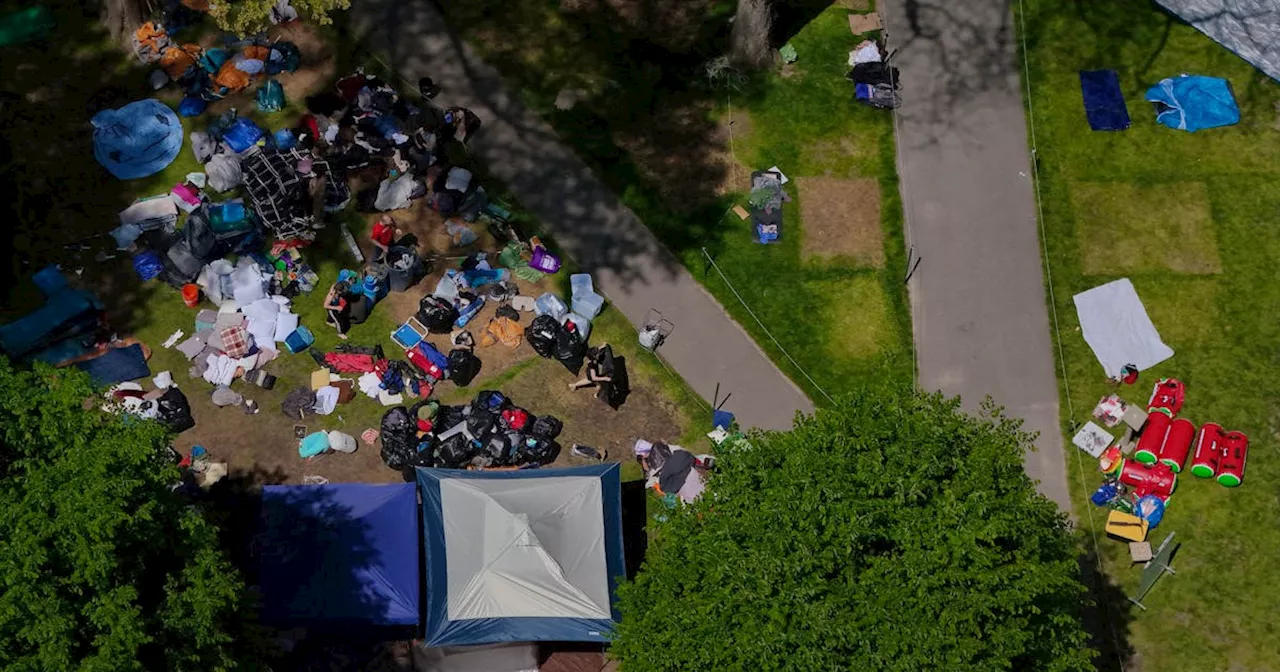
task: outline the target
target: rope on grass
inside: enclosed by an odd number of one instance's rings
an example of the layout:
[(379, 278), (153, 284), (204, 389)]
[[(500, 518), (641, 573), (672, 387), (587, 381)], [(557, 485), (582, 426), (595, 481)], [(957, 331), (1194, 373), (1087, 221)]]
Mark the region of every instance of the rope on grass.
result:
[[(1038, 167), (1038, 147), (1036, 139), (1035, 121), (1026, 33), (1025, 17), (1026, 13), (1023, 0), (1018, 0), (1018, 15), (1028, 126), (1031, 149), (1030, 160), (1037, 212), (1038, 228), (1045, 269), (1046, 285), (1049, 292), (1050, 304), (1062, 383), (1069, 416), (1074, 418), (1075, 411), (1070, 391), (1053, 280), (1045, 226), (1043, 204)], [(1097, 572), (1097, 581), (1102, 581), (1105, 574), (1102, 564), (1098, 532), (1092, 508), (1086, 507), (1086, 516), (1088, 520), (1095, 554), (1095, 564)], [(1105, 600), (1097, 600), (1113, 637), (1113, 643), (1119, 641), (1119, 636)], [(1088, 492), (1088, 487), (1080, 451), (1075, 452), (1078, 477), (1083, 492)], [(1125, 670), (1124, 660), (1117, 650), (1114, 655), (1121, 672)]]
[(754, 312), (715, 262), (704, 246), (701, 251), (711, 266), (715, 269), (722, 280), (738, 300), (743, 307), (751, 316), (779, 350), (788, 360), (809, 382), (816, 389), (830, 402), (834, 404), (836, 402), (791, 355), (782, 345)]

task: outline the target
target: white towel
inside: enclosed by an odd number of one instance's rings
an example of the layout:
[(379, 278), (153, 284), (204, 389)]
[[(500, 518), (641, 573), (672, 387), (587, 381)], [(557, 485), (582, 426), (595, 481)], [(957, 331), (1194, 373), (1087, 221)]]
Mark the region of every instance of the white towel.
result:
[(202, 378), (214, 385), (230, 385), (234, 378), (235, 372), (239, 362), (223, 354), (211, 355), (206, 359), (208, 366)]
[(360, 376), (357, 382), (359, 389), (370, 398), (378, 398), (381, 388), (381, 379), (376, 373), (370, 372), (366, 372)]
[(335, 386), (325, 386), (315, 392), (316, 400), (314, 408), (317, 413), (323, 415), (328, 415), (332, 413), (336, 407), (340, 391)]

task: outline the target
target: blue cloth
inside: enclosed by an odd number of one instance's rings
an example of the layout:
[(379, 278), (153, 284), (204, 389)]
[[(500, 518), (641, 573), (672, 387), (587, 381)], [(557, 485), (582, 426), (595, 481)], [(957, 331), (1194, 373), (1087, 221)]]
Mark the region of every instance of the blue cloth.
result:
[(94, 153), (96, 160), (118, 179), (129, 180), (150, 176), (166, 168), (177, 156), (183, 145), (183, 129), (176, 113), (158, 100), (147, 99), (130, 103), (116, 110), (103, 110), (90, 120), (94, 128)]
[(222, 138), (233, 151), (239, 153), (244, 151), (256, 144), (263, 136), (263, 130), (257, 126), (250, 120), (244, 117), (237, 117), (223, 132)]
[(419, 573), (420, 553), (417, 534), (417, 499), (414, 484), (383, 485), (346, 483), (310, 486), (264, 486), (262, 496), (260, 576), (263, 621), (271, 625), (288, 627), (299, 626), (340, 628), (417, 625), (419, 621)]
[(423, 340), (418, 343), (417, 348), (431, 363), (443, 370), (448, 368), (448, 358), (426, 340)]
[(106, 386), (150, 376), (151, 372), (146, 362), (142, 348), (138, 343), (122, 348), (111, 348), (100, 356), (90, 360), (76, 363), (75, 367), (85, 371), (100, 385)]
[(1113, 70), (1090, 70), (1079, 73), (1085, 111), (1091, 129), (1097, 131), (1106, 131), (1123, 130), (1129, 127), (1131, 122), (1120, 86), (1117, 72)]
[(204, 112), (207, 107), (207, 101), (195, 96), (187, 96), (181, 102), (178, 109), (178, 114), (183, 117), (191, 117), (198, 116)]
[(1164, 79), (1146, 92), (1145, 99), (1155, 104), (1157, 111), (1157, 122), (1170, 128), (1192, 132), (1203, 129), (1233, 125), (1239, 122), (1240, 114), (1229, 84), (1225, 79), (1201, 76), (1184, 75), (1180, 77)]
[(141, 280), (146, 281), (153, 279), (161, 274), (164, 270), (164, 265), (158, 253), (153, 250), (146, 250), (133, 257), (133, 265), (137, 274)]
[(276, 146), (281, 149), (291, 149), (297, 146), (297, 139), (293, 132), (289, 129), (279, 129), (273, 135), (273, 139)]
[(611, 619), (537, 617), (491, 618), (449, 620), (449, 573), (441, 483), (444, 479), (490, 480), (510, 480), (567, 477), (592, 477), (600, 479), (604, 553), (610, 597), (616, 596), (618, 582), (626, 576), (621, 507), (620, 468), (618, 462), (600, 465), (558, 469), (525, 469), (505, 472), (415, 468), (422, 498), (422, 518), (426, 585), (425, 646), (456, 646), (508, 642), (551, 641), (607, 642), (620, 615), (615, 606), (611, 605)]

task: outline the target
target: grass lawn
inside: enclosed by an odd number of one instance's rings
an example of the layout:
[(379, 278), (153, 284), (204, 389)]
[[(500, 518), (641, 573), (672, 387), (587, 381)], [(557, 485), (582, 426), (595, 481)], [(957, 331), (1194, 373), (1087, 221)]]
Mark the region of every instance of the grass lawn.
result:
[[(234, 408), (217, 409), (209, 401), (210, 384), (187, 376), (189, 364), (178, 352), (159, 345), (178, 328), (192, 334), (195, 311), (183, 305), (179, 292), (157, 280), (139, 282), (127, 254), (100, 261), (93, 259), (97, 249), (113, 251), (107, 240), (96, 239), (94, 250), (77, 257), (61, 245), (104, 234), (114, 227), (115, 213), (137, 197), (163, 193), (189, 173), (201, 170), (186, 142), (177, 160), (158, 175), (123, 183), (110, 177), (93, 161), (86, 109), (97, 96), (109, 96), (112, 106), (150, 95), (145, 86), (146, 71), (113, 46), (90, 22), (76, 22), (77, 7), (54, 7), (64, 37), (78, 35), (70, 44), (58, 41), (56, 59), (34, 50), (5, 64), (6, 83), (24, 97), (21, 107), (6, 109), (6, 120), (27, 130), (24, 136), (11, 136), (10, 147), (25, 170), (13, 201), (21, 226), (11, 228), (15, 251), (10, 270), (14, 278), (0, 314), (16, 315), (39, 300), (26, 276), (46, 263), (59, 262), (70, 271), (80, 270), (78, 282), (96, 290), (107, 304), (110, 324), (122, 336), (135, 336), (152, 348), (152, 373), (169, 370), (192, 404), (197, 426), (174, 439), (177, 449), (206, 445), (215, 461), (227, 461), (234, 475), (258, 482), (294, 482), (308, 473), (339, 481), (397, 481), (400, 474), (384, 467), (377, 448), (362, 445), (355, 455), (329, 455), (307, 463), (298, 459), (292, 421), (279, 412), (281, 400), (293, 388), (306, 385), (317, 365), (310, 356), (282, 354), (265, 368), (279, 379), (271, 392), (240, 381), (231, 387), (260, 404), (261, 412), (251, 417)], [(437, 394), (448, 403), (464, 403), (481, 389), (501, 389), (534, 414), (552, 414), (564, 420), (560, 464), (581, 463), (567, 451), (575, 441), (608, 451), (610, 459), (625, 461), (624, 473), (632, 479), (640, 476), (628, 450), (637, 437), (678, 443), (705, 453), (711, 410), (652, 355), (640, 349), (629, 322), (607, 307), (594, 324), (593, 344), (608, 340), (626, 361), (633, 392), (619, 411), (610, 410), (586, 390), (570, 395), (565, 384), (578, 378), (557, 364), (537, 358), (527, 343), (514, 350), (498, 345), (476, 351), (483, 363), (480, 377), (464, 390), (441, 382)], [(251, 90), (210, 107), (214, 113), (233, 106), (270, 130), (293, 126), (303, 109), (303, 97), (330, 85), (335, 78), (361, 64), (358, 50), (337, 40), (337, 31), (293, 26), (279, 36), (300, 43), (304, 56), (300, 71), (280, 76), (290, 103), (284, 111), (264, 116), (253, 110)], [(315, 292), (295, 298), (293, 309), (317, 337), (316, 349), (330, 350), (341, 341), (325, 323), (320, 301), (341, 268), (359, 268), (333, 224), (302, 254), (321, 277)], [(394, 357), (389, 332), (416, 310), (419, 298), (433, 287), (446, 266), (440, 265), (420, 285), (382, 301), (366, 323), (352, 327), (350, 342), (359, 345), (381, 344)], [(360, 394), (329, 416), (312, 416), (301, 422), (308, 430), (339, 429), (357, 437), (365, 428), (376, 428), (386, 408)], [(429, 247), (441, 238), (442, 218), (416, 210), (394, 214)], [(521, 283), (525, 294), (568, 290), (568, 269), (535, 284)], [(339, 217), (364, 242), (369, 218), (349, 211)], [(494, 309), (487, 306), (472, 324), (477, 338)], [(211, 116), (182, 120), (188, 133), (203, 127)], [(174, 106), (181, 99), (171, 87), (157, 95)], [(516, 217), (529, 231), (537, 228), (515, 205)], [(504, 197), (500, 185), (486, 183), (491, 193)], [(432, 342), (447, 352), (446, 340), (436, 336)], [(58, 184), (78, 184), (80, 189), (57, 189)]]
[[(1163, 340), (1177, 353), (1120, 394), (1141, 403), (1155, 378), (1172, 375), (1188, 384), (1184, 417), (1245, 432), (1251, 439), (1247, 473), (1242, 487), (1229, 490), (1185, 472), (1154, 540), (1174, 531), (1183, 545), (1174, 563), (1178, 575), (1165, 577), (1145, 600), (1148, 612), (1128, 608), (1121, 599), (1109, 605), (1123, 649), (1132, 646), (1138, 670), (1280, 670), (1280, 637), (1274, 621), (1280, 596), (1280, 567), (1274, 561), (1280, 545), (1280, 458), (1280, 381), (1273, 373), (1280, 349), (1280, 288), (1275, 270), (1280, 264), (1280, 160), (1280, 86), (1225, 49), (1147, 2), (1082, 4), (1027, 0), (1025, 22), (1046, 239), (1074, 414), (1063, 418), (1067, 428), (1084, 421), (1098, 398), (1110, 391), (1100, 366), (1080, 335), (1071, 295), (1119, 277), (1131, 278)], [(1142, 93), (1159, 80), (1182, 73), (1218, 76), (1230, 80), (1243, 114), (1238, 126), (1187, 133), (1160, 127)], [(1132, 128), (1118, 133), (1089, 132), (1083, 112), (1077, 70), (1116, 68), (1133, 121)], [(1103, 516), (1086, 498), (1101, 481), (1090, 458), (1068, 447), (1073, 489), (1082, 529), (1101, 528)], [(1123, 544), (1103, 538), (1100, 543), (1106, 573), (1128, 594), (1136, 588), (1140, 571), (1131, 567)]]
[[(800, 55), (797, 63), (743, 77), (734, 86), (709, 83), (703, 64), (723, 51), (725, 13), (733, 8), (708, 2), (634, 3), (547, 3), (536, 0), (496, 1), (447, 5), (449, 21), (537, 109), (770, 354), (775, 362), (818, 402), (823, 397), (774, 345), (703, 255), (704, 247), (752, 310), (822, 388), (833, 394), (871, 376), (910, 381), (913, 375), (907, 295), (901, 281), (904, 261), (891, 115), (852, 103), (852, 86), (845, 78), (847, 53), (861, 40), (848, 32), (848, 10), (832, 6), (806, 15), (784, 14), (778, 23)], [(750, 224), (728, 211), (735, 204), (745, 205), (751, 170), (779, 166), (790, 179), (781, 243), (766, 246), (754, 242)], [(681, 17), (680, 26), (653, 26), (671, 14)]]

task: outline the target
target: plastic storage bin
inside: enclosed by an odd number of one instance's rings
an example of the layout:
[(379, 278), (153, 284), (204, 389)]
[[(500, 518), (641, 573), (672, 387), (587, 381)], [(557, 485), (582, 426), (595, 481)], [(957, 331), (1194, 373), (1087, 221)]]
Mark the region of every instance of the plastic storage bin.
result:
[(594, 290), (592, 278), (589, 274), (575, 274), (570, 275), (571, 297), (577, 297), (583, 295), (593, 294)]
[(590, 320), (595, 318), (599, 314), (603, 307), (604, 301), (603, 297), (593, 292), (585, 295), (575, 295), (572, 299), (572, 311)]
[(563, 301), (557, 296), (551, 293), (544, 293), (535, 300), (535, 313), (538, 315), (550, 315), (557, 320), (562, 320), (568, 312), (568, 308)]

